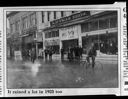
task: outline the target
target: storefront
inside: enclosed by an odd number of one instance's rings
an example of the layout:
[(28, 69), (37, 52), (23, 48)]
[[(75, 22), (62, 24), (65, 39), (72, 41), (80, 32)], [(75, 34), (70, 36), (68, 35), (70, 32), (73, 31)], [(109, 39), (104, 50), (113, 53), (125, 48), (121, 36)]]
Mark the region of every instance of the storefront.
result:
[(107, 54), (117, 54), (118, 50), (118, 46), (117, 48), (118, 43), (117, 36), (117, 32), (113, 33), (105, 34), (93, 35), (89, 35), (82, 37), (82, 44), (83, 48), (85, 48), (86, 49), (90, 43), (95, 42), (96, 44), (96, 49), (99, 50), (100, 50), (100, 52)]
[(52, 48), (51, 49), (53, 50), (55, 54), (59, 54), (60, 53), (59, 49), (60, 51), (60, 39), (48, 39), (46, 40), (45, 41), (45, 45), (46, 49)]
[(60, 46), (64, 48), (64, 50), (68, 50), (69, 47), (75, 47), (79, 45), (79, 38), (78, 29), (78, 25), (72, 25), (74, 26), (70, 26), (62, 28), (59, 30), (61, 42), (62, 45)]
[(107, 54), (117, 54), (118, 49), (117, 45), (118, 47), (118, 40), (117, 36), (118, 37), (117, 18), (117, 11), (106, 11), (101, 13), (90, 17), (88, 20), (81, 24), (81, 30), (82, 40), (82, 44), (83, 48), (85, 48), (86, 49), (89, 44), (93, 42), (96, 42), (97, 46), (97, 49), (101, 51), (100, 52)]
[(22, 37), (22, 46), (26, 49), (30, 50), (33, 46), (35, 46), (34, 40), (34, 36), (32, 35), (27, 35), (29, 36)]

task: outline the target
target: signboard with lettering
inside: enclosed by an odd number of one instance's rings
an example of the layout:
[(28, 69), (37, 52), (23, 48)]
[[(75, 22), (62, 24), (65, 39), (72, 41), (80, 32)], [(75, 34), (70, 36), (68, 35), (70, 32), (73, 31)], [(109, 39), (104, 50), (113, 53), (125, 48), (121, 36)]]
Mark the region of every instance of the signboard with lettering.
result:
[(45, 46), (49, 46), (58, 45), (60, 44), (60, 40), (58, 39), (54, 39), (50, 40), (45, 40)]
[(15, 60), (19, 61), (17, 60), (22, 60), (22, 58), (21, 51), (14, 51), (15, 59)]
[(72, 26), (64, 28), (59, 29), (60, 36), (61, 40), (65, 40), (78, 38), (78, 29), (77, 25), (73, 26)]
[(88, 16), (90, 15), (90, 11), (83, 11), (79, 13), (78, 13), (65, 17), (55, 20), (50, 22), (51, 27), (62, 25), (63, 23), (72, 21), (73, 20), (77, 19)]

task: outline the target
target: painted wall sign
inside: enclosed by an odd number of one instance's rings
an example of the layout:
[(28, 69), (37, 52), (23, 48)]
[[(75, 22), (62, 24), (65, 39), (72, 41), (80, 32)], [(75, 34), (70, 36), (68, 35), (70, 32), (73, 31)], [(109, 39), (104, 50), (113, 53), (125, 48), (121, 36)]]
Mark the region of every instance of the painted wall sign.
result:
[(59, 31), (61, 40), (65, 40), (78, 38), (78, 29), (77, 25), (73, 26), (72, 26), (60, 29)]
[(57, 26), (62, 24), (66, 22), (67, 22), (80, 18), (85, 17), (90, 15), (90, 11), (83, 11), (79, 13), (78, 13), (65, 17), (55, 20), (50, 22), (51, 28), (53, 26)]

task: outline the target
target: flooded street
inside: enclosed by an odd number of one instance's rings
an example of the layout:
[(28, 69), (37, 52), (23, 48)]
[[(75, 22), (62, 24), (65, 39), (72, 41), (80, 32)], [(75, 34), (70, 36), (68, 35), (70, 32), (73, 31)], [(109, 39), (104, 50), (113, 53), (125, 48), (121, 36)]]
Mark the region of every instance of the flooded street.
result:
[(99, 70), (94, 70), (91, 68), (86, 69), (82, 66), (79, 65), (78, 62), (71, 62), (58, 60), (48, 61), (41, 60), (37, 60), (34, 64), (29, 61), (23, 62), (16, 62), (9, 60), (7, 62), (7, 82), (8, 88), (98, 88), (96, 87), (103, 88), (113, 88), (118, 87), (118, 70), (118, 66), (116, 60), (115, 62), (109, 61), (108, 62), (100, 60), (103, 66), (103, 70), (97, 69)]

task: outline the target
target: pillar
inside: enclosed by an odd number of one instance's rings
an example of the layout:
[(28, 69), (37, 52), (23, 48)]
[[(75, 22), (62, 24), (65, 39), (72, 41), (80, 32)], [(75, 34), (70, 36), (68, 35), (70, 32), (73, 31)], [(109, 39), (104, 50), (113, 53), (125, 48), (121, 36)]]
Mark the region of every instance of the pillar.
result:
[(60, 41), (60, 45), (59, 43), (60, 47), (60, 52), (61, 54), (62, 43), (61, 39)]
[(77, 26), (78, 38), (78, 45), (82, 47), (82, 43), (81, 30), (81, 25), (79, 25)]
[(43, 38), (42, 36), (43, 40), (43, 51), (46, 47), (45, 46), (45, 33), (43, 31), (42, 34)]

